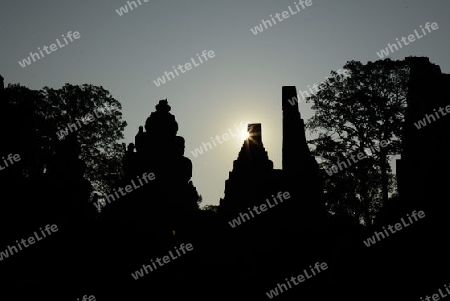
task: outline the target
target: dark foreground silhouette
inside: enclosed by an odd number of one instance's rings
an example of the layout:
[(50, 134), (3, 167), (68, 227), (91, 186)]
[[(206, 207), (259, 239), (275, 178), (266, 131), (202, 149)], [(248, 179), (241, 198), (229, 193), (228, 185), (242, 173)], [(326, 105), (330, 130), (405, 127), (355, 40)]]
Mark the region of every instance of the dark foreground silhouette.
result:
[[(94, 187), (84, 177), (86, 165), (80, 158), (80, 145), (75, 132), (56, 142), (54, 152), (45, 159), (45, 172), (34, 172), (26, 167), (34, 158), (30, 148), (36, 138), (35, 128), (42, 128), (33, 113), (33, 102), (24, 102), (15, 107), (7, 88), (1, 90), (0, 126), (3, 140), (1, 147), (1, 216), (0, 271), (5, 292), (10, 289), (19, 300), (25, 300), (23, 296), (61, 300), (74, 300), (85, 295), (94, 295), (97, 300), (174, 300), (178, 298), (209, 300), (411, 300), (431, 295), (450, 282), (446, 274), (449, 268), (447, 236), (449, 204), (446, 188), (450, 163), (448, 158), (450, 117), (441, 116), (420, 129), (413, 124), (438, 108), (450, 105), (450, 97), (445, 85), (450, 79), (425, 58), (412, 58), (407, 113), (405, 120), (402, 157), (397, 164), (399, 197), (389, 199), (372, 226), (363, 226), (352, 219), (328, 214), (324, 204), (323, 173), (308, 149), (304, 126), (297, 104), (288, 101), (297, 95), (295, 87), (282, 87), (283, 128), (283, 169), (275, 170), (264, 147), (261, 124), (249, 124), (249, 138), (245, 140), (225, 184), (225, 194), (217, 210), (199, 210), (200, 196), (191, 180), (193, 164), (184, 154), (184, 137), (177, 136), (178, 126), (167, 100), (161, 100), (136, 135), (135, 143), (128, 146), (123, 159), (123, 170), (110, 193), (90, 199)], [(9, 154), (19, 154), (21, 159), (16, 161)], [(57, 225), (57, 231), (52, 231), (51, 225)]]

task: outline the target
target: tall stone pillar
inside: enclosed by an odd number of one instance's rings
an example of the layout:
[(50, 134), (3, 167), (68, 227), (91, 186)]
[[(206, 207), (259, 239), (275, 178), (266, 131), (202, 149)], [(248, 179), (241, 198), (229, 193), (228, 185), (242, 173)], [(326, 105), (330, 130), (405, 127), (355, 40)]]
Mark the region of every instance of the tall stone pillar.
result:
[(296, 173), (300, 171), (305, 171), (306, 160), (310, 158), (310, 153), (306, 143), (305, 128), (304, 122), (300, 115), (297, 99), (297, 92), (295, 86), (282, 86), (282, 93), (283, 127), (282, 166), (284, 172), (291, 173)]

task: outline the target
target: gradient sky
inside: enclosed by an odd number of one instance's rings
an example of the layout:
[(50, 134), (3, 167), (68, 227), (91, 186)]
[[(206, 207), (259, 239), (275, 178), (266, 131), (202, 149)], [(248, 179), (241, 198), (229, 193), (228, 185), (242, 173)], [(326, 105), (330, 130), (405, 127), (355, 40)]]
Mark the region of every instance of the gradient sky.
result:
[[(19, 0), (2, 3), (0, 10), (0, 33), (2, 38), (0, 62), (0, 73), (5, 79), (5, 83), (19, 83), (33, 89), (40, 89), (45, 86), (60, 88), (64, 83), (101, 85), (123, 104), (123, 119), (128, 123), (125, 133), (125, 143), (133, 142), (139, 126), (143, 125), (159, 100), (167, 98), (180, 128), (178, 134), (186, 139), (185, 155), (193, 161), (193, 182), (204, 199), (203, 204), (218, 204), (224, 192), (224, 183), (243, 142), (242, 138), (233, 138), (195, 158), (190, 152), (217, 135), (223, 135), (243, 120), (262, 124), (263, 143), (275, 168), (281, 168), (282, 129), (281, 110), (281, 86), (294, 85), (301, 90), (306, 90), (308, 85), (319, 84), (333, 70), (338, 70), (349, 60), (371, 61), (379, 59), (376, 52), (398, 39), (413, 33), (427, 22), (438, 22), (439, 29), (391, 54), (392, 59), (403, 59), (407, 56), (429, 56), (432, 63), (439, 64), (443, 73), (450, 73), (450, 19), (450, 0), (377, 0), (312, 0), (312, 5), (256, 35), (249, 30), (260, 24), (261, 20), (294, 7), (294, 0), (257, 0), (233, 1), (204, 0), (190, 1), (150, 0), (120, 17), (115, 11), (128, 2), (122, 0), (80, 1)], [(23, 68), (17, 63), (39, 47), (48, 46), (68, 31), (79, 31), (81, 38)], [(152, 82), (179, 64), (184, 65), (204, 50), (213, 50), (216, 56), (159, 87)], [(301, 116), (306, 120), (313, 115), (308, 104), (300, 103)]]

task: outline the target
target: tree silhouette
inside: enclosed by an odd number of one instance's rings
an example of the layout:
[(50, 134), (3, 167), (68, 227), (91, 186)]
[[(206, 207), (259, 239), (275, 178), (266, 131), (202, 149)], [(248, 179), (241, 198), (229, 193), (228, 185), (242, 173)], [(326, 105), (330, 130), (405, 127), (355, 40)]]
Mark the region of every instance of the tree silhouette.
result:
[(207, 211), (215, 213), (218, 213), (219, 207), (218, 205), (206, 205), (202, 207), (201, 210)]
[(46, 162), (49, 157), (48, 137), (52, 132), (50, 123), (45, 120), (44, 114), (37, 114), (37, 107), (42, 100), (40, 92), (28, 88), (17, 84), (10, 84), (5, 90), (5, 98), (1, 114), (2, 131), (2, 135), (4, 143), (2, 147), (2, 153), (11, 152), (20, 154), (22, 167), (20, 171), (21, 176), (25, 178), (31, 177), (43, 173)]
[(85, 177), (91, 181), (95, 191), (103, 193), (108, 190), (118, 177), (121, 170), (121, 159), (126, 150), (119, 141), (124, 138), (123, 131), (127, 123), (122, 120), (121, 105), (119, 101), (115, 99), (102, 87), (85, 84), (81, 86), (67, 84), (60, 89), (55, 89), (44, 87), (42, 93), (42, 101), (38, 104), (37, 114), (42, 116), (53, 125), (53, 132), (48, 141), (52, 146), (57, 139), (63, 140), (71, 132), (76, 133), (81, 147), (80, 159), (84, 161), (87, 167)]
[[(407, 84), (409, 76), (409, 67), (405, 61), (393, 61), (389, 59), (369, 62), (365, 65), (357, 61), (349, 61), (344, 65), (345, 75), (332, 71), (329, 79), (320, 85), (317, 93), (307, 98), (307, 102), (312, 101), (315, 114), (307, 123), (307, 127), (318, 134), (318, 138), (308, 141), (316, 146), (315, 154), (323, 159), (321, 166), (328, 169), (340, 162), (345, 162), (352, 155), (356, 156), (360, 151), (368, 157), (332, 175), (325, 181), (328, 196), (334, 194), (337, 198), (333, 200), (328, 198), (328, 207), (336, 209), (337, 204), (349, 207), (338, 211), (356, 214), (357, 219), (363, 218), (365, 224), (371, 224), (373, 216), (383, 203), (387, 201), (389, 192), (393, 187), (392, 173), (388, 161), (390, 155), (395, 155), (400, 153), (402, 130), (406, 105)], [(388, 144), (384, 147), (378, 147), (383, 139)], [(344, 205), (347, 200), (348, 204)]]

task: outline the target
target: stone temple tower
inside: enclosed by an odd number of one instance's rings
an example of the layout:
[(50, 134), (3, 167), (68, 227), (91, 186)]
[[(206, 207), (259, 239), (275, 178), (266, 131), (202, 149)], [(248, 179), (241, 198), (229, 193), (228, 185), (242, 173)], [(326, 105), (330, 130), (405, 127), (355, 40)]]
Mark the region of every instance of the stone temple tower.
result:
[(297, 98), (297, 92), (295, 86), (282, 86), (282, 103), (283, 119), (282, 123), (283, 129), (283, 152), (282, 163), (283, 171), (289, 174), (294, 174), (300, 171), (303, 173), (310, 172), (312, 167), (313, 169), (316, 162), (311, 155), (307, 145), (305, 133), (305, 127), (304, 122), (300, 115)]
[(221, 200), (220, 204), (222, 213), (232, 216), (262, 202), (266, 196), (271, 194), (275, 184), (280, 181), (280, 170), (273, 170), (273, 163), (269, 158), (262, 141), (262, 128), (259, 122), (254, 124), (248, 124), (248, 130), (249, 136), (244, 142), (238, 155), (238, 157), (233, 163), (233, 169), (229, 174), (229, 178), (225, 184), (225, 198)]
[[(410, 68), (410, 77), (408, 87), (407, 101), (408, 105), (405, 118), (402, 158), (397, 161), (398, 194), (409, 203), (419, 206), (427, 206), (426, 212), (436, 211), (436, 214), (447, 214), (450, 207), (448, 200), (448, 172), (450, 168), (450, 161), (449, 157), (450, 141), (449, 131), (450, 127), (450, 117), (445, 109), (450, 109), (450, 93), (447, 85), (450, 83), (450, 74), (442, 73), (440, 67), (430, 62), (428, 57), (407, 57), (406, 61)], [(419, 121), (426, 123), (420, 125)]]
[(283, 141), (282, 170), (274, 169), (272, 162), (269, 158), (262, 142), (262, 126), (258, 123), (248, 125), (249, 136), (244, 143), (242, 147), (225, 184), (225, 196), (220, 203), (220, 211), (227, 218), (231, 218), (253, 206), (262, 203), (266, 198), (279, 191), (288, 191), (292, 197), (291, 201), (276, 211), (266, 222), (272, 228), (276, 225), (281, 229), (304, 229), (309, 226), (313, 227), (320, 222), (322, 213), (321, 202), (322, 188), (318, 166), (307, 145), (305, 133), (305, 126), (299, 112), (296, 88), (292, 86), (283, 86), (282, 91), (283, 131)]
[(282, 153), (282, 169), (285, 180), (285, 184), (293, 196), (297, 201), (291, 210), (296, 212), (295, 216), (303, 221), (303, 226), (310, 226), (314, 227), (320, 224), (319, 220), (323, 220), (323, 216), (324, 210), (322, 201), (323, 187), (319, 167), (314, 157), (309, 150), (306, 138), (305, 125), (299, 111), (297, 92), (295, 86), (282, 86), (282, 114), (283, 118), (282, 123), (283, 128)]

